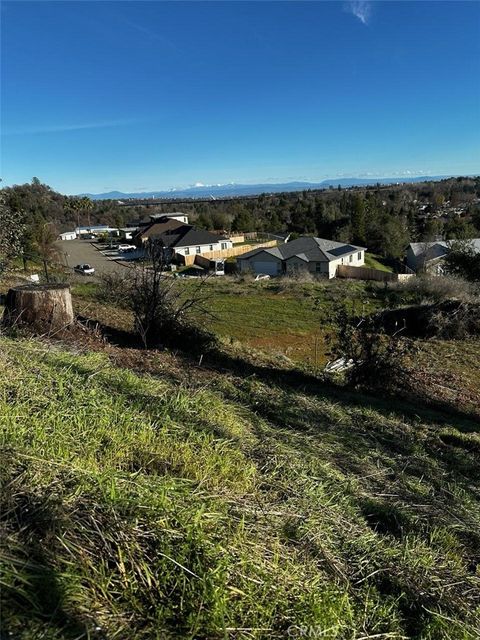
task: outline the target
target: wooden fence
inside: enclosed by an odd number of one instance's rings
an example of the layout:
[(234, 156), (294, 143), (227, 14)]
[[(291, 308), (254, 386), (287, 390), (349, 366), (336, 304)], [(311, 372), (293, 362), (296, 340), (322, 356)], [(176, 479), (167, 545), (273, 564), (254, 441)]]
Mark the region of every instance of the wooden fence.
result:
[(205, 258), (210, 260), (219, 259), (224, 259), (244, 254), (254, 249), (272, 247), (277, 245), (277, 241), (272, 240), (272, 241), (263, 242), (258, 244), (247, 244), (239, 246), (234, 246), (231, 248), (223, 250), (211, 251), (200, 254), (196, 254), (185, 256), (177, 254), (177, 259), (179, 263), (189, 266), (194, 264), (196, 256), (200, 255)]
[(336, 273), (337, 277), (345, 278), (380, 281), (387, 282), (401, 282), (413, 277), (413, 274), (401, 274), (386, 272), (376, 269), (365, 267), (358, 267), (347, 265), (338, 265)]

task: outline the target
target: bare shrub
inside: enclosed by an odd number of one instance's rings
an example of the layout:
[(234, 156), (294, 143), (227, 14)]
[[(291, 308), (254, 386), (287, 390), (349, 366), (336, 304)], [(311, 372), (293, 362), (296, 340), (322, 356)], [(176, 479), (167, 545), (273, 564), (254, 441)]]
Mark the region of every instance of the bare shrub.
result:
[(459, 340), (463, 340), (475, 336), (480, 336), (480, 304), (450, 301), (433, 308), (429, 320), (429, 332), (434, 336), (442, 339)]
[(206, 286), (206, 279), (184, 282), (173, 278), (171, 274), (164, 271), (163, 251), (151, 249), (151, 265), (132, 268), (122, 274), (109, 274), (102, 277), (99, 295), (105, 300), (113, 302), (132, 311), (134, 318), (134, 328), (145, 347), (154, 347), (164, 345), (195, 351), (199, 350), (204, 351), (213, 347), (216, 342), (214, 335), (197, 325), (198, 315), (209, 315), (208, 302), (211, 297)]
[(399, 294), (406, 294), (412, 302), (420, 303), (433, 303), (442, 302), (447, 300), (474, 301), (480, 298), (480, 285), (468, 281), (460, 277), (452, 276), (431, 276), (427, 274), (411, 278), (403, 282), (393, 283), (389, 283), (389, 288), (393, 291)]
[(123, 308), (130, 308), (130, 297), (133, 284), (133, 278), (130, 270), (121, 272), (102, 273), (100, 276), (100, 284), (97, 293), (97, 297), (101, 300), (108, 303), (114, 303)]
[(351, 317), (345, 310), (341, 310), (336, 313), (336, 324), (338, 329), (332, 340), (333, 346), (331, 353), (337, 358), (342, 358), (348, 367), (345, 374), (348, 383), (355, 387), (392, 391), (400, 386), (408, 386), (407, 382), (410, 377), (407, 361), (407, 356), (415, 349), (412, 341), (403, 338), (400, 333), (390, 335), (376, 327), (370, 318), (363, 318), (359, 320)]

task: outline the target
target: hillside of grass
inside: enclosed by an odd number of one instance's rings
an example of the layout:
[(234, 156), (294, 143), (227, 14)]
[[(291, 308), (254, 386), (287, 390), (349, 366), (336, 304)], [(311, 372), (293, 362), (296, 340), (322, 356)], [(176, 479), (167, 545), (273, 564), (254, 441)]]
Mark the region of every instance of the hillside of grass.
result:
[(2, 635), (27, 640), (47, 639), (258, 638), (314, 637), (351, 640), (403, 638), (473, 640), (480, 635), (480, 541), (479, 424), (461, 413), (442, 414), (400, 401), (376, 399), (326, 385), (320, 381), (258, 367), (247, 374), (197, 364), (173, 354), (103, 346), (96, 352), (52, 342), (0, 338), (0, 424), (2, 428), (1, 554)]

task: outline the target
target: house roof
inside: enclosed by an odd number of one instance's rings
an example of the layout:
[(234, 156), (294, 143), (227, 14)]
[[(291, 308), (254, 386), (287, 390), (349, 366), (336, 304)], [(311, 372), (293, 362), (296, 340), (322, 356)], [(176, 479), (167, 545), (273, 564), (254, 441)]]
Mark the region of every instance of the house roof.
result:
[(204, 230), (195, 229), (192, 225), (188, 225), (179, 223), (181, 224), (175, 228), (168, 230), (156, 237), (161, 241), (164, 246), (176, 248), (218, 243), (220, 241), (227, 239), (223, 236), (216, 235)]
[[(415, 256), (416, 257), (425, 256), (427, 260), (435, 260), (444, 257), (449, 252), (452, 241), (435, 241), (429, 242), (410, 243), (409, 247)], [(470, 239), (462, 242), (470, 243), (475, 252), (480, 252), (480, 238), (476, 238), (474, 239)]]
[(175, 219), (165, 217), (150, 223), (146, 227), (142, 227), (135, 235), (143, 239), (149, 239), (158, 237), (166, 232), (183, 226), (185, 224)]
[(281, 260), (288, 260), (294, 257), (299, 258), (306, 262), (329, 262), (356, 252), (366, 248), (345, 243), (341, 243), (329, 240), (309, 236), (305, 236), (277, 246), (273, 248), (263, 248), (255, 249), (238, 257), (238, 259), (248, 259), (263, 251)]

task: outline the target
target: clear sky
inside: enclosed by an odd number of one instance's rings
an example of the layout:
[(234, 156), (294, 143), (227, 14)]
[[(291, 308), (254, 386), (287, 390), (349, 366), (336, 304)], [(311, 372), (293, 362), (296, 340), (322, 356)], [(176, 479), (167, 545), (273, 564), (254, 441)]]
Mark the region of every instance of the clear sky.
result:
[(34, 176), (65, 193), (151, 190), (205, 183), (320, 180), (328, 177), (467, 174), (480, 172), (480, 2), (113, 2), (90, 2), (2, 2), (2, 184), (24, 183)]

